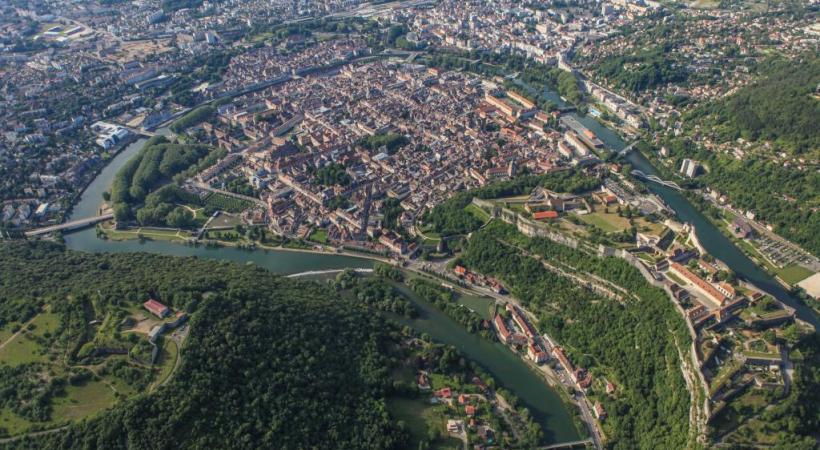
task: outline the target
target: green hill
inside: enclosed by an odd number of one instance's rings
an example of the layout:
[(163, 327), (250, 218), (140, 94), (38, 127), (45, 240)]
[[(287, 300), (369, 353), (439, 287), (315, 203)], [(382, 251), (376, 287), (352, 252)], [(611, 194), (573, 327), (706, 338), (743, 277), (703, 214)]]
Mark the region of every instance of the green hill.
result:
[[(28, 242), (0, 244), (0, 273), (13, 275), (0, 277), (0, 323), (15, 321), (30, 313), (31, 305), (65, 303), (67, 298), (88, 298), (98, 309), (124, 303), (136, 306), (150, 295), (175, 308), (183, 308), (193, 312), (180, 363), (169, 383), (149, 394), (141, 394), (83, 422), (75, 423), (66, 431), (14, 443), (21, 448), (132, 448), (343, 448), (396, 449), (406, 436), (389, 418), (385, 400), (393, 385), (389, 372), (395, 361), (395, 341), (384, 322), (352, 301), (346, 300), (316, 283), (302, 282), (278, 277), (255, 267), (195, 259), (182, 259), (143, 254), (96, 255), (73, 252), (56, 245)], [(48, 415), (48, 398), (43, 399), (44, 417)]]
[(729, 141), (741, 138), (751, 141), (773, 141), (777, 150), (786, 149), (798, 154), (814, 157), (820, 157), (820, 129), (817, 125), (817, 119), (820, 115), (820, 102), (817, 92), (820, 81), (820, 58), (815, 54), (808, 54), (793, 60), (777, 59), (762, 64), (758, 72), (760, 80), (742, 88), (728, 98), (698, 108), (690, 114), (689, 118), (711, 129), (721, 141)]

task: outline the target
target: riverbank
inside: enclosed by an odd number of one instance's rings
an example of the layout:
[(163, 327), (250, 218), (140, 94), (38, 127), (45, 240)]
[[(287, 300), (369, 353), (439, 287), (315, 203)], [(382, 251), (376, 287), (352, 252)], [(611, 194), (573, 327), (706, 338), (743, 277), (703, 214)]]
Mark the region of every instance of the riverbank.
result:
[[(683, 194), (691, 204), (743, 253), (787, 289), (791, 289), (800, 281), (815, 273), (811, 268), (795, 263), (781, 267), (771, 261), (759, 250), (755, 244), (744, 239), (739, 239), (731, 233), (728, 220), (742, 214), (709, 198), (701, 189), (684, 189)], [(681, 185), (689, 181), (678, 174), (656, 155), (637, 149), (648, 162), (661, 173), (661, 178), (674, 181)], [(783, 237), (767, 229), (761, 224), (749, 219), (745, 219), (759, 235), (764, 235), (774, 242), (780, 242), (784, 245), (799, 248), (799, 251), (808, 255), (806, 251)], [(717, 219), (709, 208), (715, 208), (719, 213), (721, 217)], [(805, 270), (801, 271), (791, 266), (796, 266)]]
[[(571, 412), (575, 410), (566, 400), (566, 394), (553, 388), (519, 357), (500, 344), (488, 340), (476, 334), (469, 333), (465, 327), (431, 305), (425, 304), (419, 307), (423, 314), (418, 319), (408, 320), (405, 324), (430, 335), (434, 340), (455, 346), (467, 358), (476, 362), (487, 370), (504, 386), (520, 398), (545, 430), (547, 443), (573, 442), (578, 438)], [(258, 246), (254, 249), (241, 249), (232, 242), (218, 248), (185, 245), (183, 240), (144, 241), (140, 242), (134, 239), (123, 241), (99, 240), (92, 229), (66, 235), (68, 247), (97, 252), (149, 252), (230, 260), (242, 263), (251, 262), (278, 273), (285, 274), (352, 268), (371, 269), (376, 261), (390, 263), (395, 261), (373, 255), (312, 249), (275, 247), (267, 245)], [(482, 308), (475, 298), (487, 295), (459, 289), (466, 303), (471, 302), (478, 309)], [(431, 277), (413, 267), (403, 268), (420, 276)]]

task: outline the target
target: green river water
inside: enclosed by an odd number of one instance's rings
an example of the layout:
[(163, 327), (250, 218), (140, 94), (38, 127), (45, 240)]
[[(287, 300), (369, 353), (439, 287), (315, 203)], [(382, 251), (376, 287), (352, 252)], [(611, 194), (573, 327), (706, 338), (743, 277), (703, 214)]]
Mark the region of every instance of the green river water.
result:
[[(577, 440), (578, 436), (566, 406), (552, 389), (531, 369), (507, 348), (497, 343), (492, 343), (470, 333), (434, 307), (408, 292), (408, 296), (421, 312), (420, 317), (407, 323), (422, 332), (427, 333), (436, 340), (457, 347), (465, 356), (481, 365), (503, 386), (519, 397), (543, 427), (547, 443)], [(349, 267), (362, 268), (372, 267), (372, 260), (342, 255), (316, 254), (286, 251), (252, 251), (229, 248), (214, 249), (181, 245), (158, 241), (110, 241), (98, 239), (93, 228), (67, 234), (64, 239), (71, 249), (92, 252), (146, 252), (177, 256), (192, 256), (251, 263), (281, 274), (338, 269)], [(795, 308), (799, 317), (817, 326), (817, 318), (810, 309), (795, 300), (773, 279), (750, 260), (680, 194), (672, 189), (649, 182), (650, 190), (660, 196), (676, 213), (678, 220), (693, 224), (704, 247), (712, 254), (730, 266), (738, 275), (770, 293), (780, 300)], [(72, 219), (89, 217), (97, 214), (103, 191), (107, 190), (114, 175), (125, 162), (137, 153), (144, 143), (144, 139), (130, 145), (116, 156), (88, 187), (73, 210)], [(620, 150), (626, 145), (617, 135), (591, 118), (574, 115), (592, 130), (613, 150)], [(625, 158), (636, 168), (647, 174), (657, 174), (657, 170), (638, 152), (633, 151)], [(564, 105), (560, 98), (553, 94), (555, 103)]]
[[(569, 410), (556, 393), (530, 368), (506, 347), (471, 334), (439, 310), (406, 289), (405, 293), (416, 306), (420, 313), (417, 319), (403, 322), (421, 332), (429, 334), (436, 341), (455, 346), (463, 355), (479, 364), (496, 379), (499, 384), (515, 394), (530, 411), (543, 428), (547, 444), (577, 440), (579, 436), (573, 424)], [(193, 256), (248, 263), (252, 263), (276, 273), (287, 274), (348, 268), (369, 268), (373, 266), (373, 260), (343, 255), (322, 254), (276, 250), (244, 250), (228, 247), (216, 248), (196, 247), (160, 241), (113, 241), (96, 238), (96, 231), (92, 228), (65, 234), (67, 247), (77, 250), (91, 252), (145, 252), (177, 256)], [(117, 155), (88, 187), (73, 210), (73, 219), (97, 215), (103, 192), (107, 190), (115, 173), (132, 157), (139, 151), (146, 140), (141, 140), (134, 143)], [(466, 306), (480, 310), (482, 303), (480, 299), (468, 298), (463, 300)]]

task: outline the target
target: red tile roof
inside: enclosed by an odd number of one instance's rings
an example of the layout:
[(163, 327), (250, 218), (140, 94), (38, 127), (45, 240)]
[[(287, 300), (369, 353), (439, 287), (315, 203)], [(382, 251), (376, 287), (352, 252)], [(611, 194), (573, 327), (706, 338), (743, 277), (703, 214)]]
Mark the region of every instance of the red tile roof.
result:
[(168, 307), (161, 303), (153, 299), (149, 299), (148, 301), (144, 302), (143, 306), (150, 312), (156, 315), (161, 317), (168, 313)]
[(533, 218), (537, 220), (546, 219), (553, 219), (558, 217), (558, 213), (555, 211), (545, 211), (541, 212), (538, 212), (533, 214)]

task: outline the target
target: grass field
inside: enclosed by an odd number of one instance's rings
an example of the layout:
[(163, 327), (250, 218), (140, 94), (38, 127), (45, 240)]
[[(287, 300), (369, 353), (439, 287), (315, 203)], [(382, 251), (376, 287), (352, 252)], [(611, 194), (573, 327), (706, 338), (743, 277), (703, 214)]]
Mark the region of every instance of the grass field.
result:
[(241, 218), (222, 213), (212, 220), (209, 224), (209, 228), (220, 227), (233, 227), (236, 225), (243, 223)]
[(53, 422), (72, 421), (88, 417), (105, 409), (113, 405), (116, 401), (113, 390), (101, 381), (90, 381), (80, 386), (67, 385), (66, 390), (66, 396), (55, 398), (53, 404)]
[(490, 297), (482, 297), (471, 295), (467, 295), (459, 294), (456, 300), (459, 304), (463, 305), (473, 310), (483, 318), (488, 320), (492, 319), (492, 307), (495, 303)]
[(0, 435), (2, 435), (2, 431), (4, 428), (8, 435), (14, 435), (19, 434), (27, 430), (33, 423), (19, 416), (4, 408), (0, 408)]
[(4, 328), (0, 329), (0, 346), (14, 334), (11, 330), (15, 324), (15, 323), (8, 323), (10, 324), (6, 324)]
[(469, 213), (485, 223), (490, 220), (490, 215), (482, 209), (472, 203), (465, 207), (465, 211), (469, 212)]
[(398, 420), (404, 422), (410, 435), (410, 444), (407, 448), (418, 448), (418, 442), (428, 439), (428, 428), (427, 419), (424, 414), (434, 407), (418, 399), (392, 398), (387, 401), (389, 413)]
[(328, 241), (327, 231), (323, 229), (316, 229), (309, 235), (308, 239), (312, 241), (326, 244)]
[(32, 322), (33, 328), (32, 334), (39, 336), (43, 336), (47, 333), (52, 334), (57, 331), (60, 325), (60, 318), (58, 314), (48, 311), (39, 314)]
[(141, 236), (147, 239), (161, 241), (167, 241), (186, 240), (192, 236), (190, 232), (182, 230), (169, 230), (149, 228), (137, 228), (125, 230), (106, 230), (105, 233), (108, 238), (116, 241), (137, 239)]
[(782, 280), (791, 285), (793, 285), (813, 275), (815, 273), (801, 265), (792, 264), (777, 270), (776, 273)]
[(159, 362), (161, 368), (155, 386), (159, 386), (163, 382), (171, 375), (176, 364), (179, 352), (176, 342), (170, 339), (165, 339)]
[(602, 210), (587, 214), (578, 216), (581, 220), (589, 224), (596, 226), (605, 232), (616, 232), (624, 230), (630, 227), (628, 219), (621, 217), (614, 213), (607, 213)]
[(26, 335), (28, 333), (22, 333), (15, 338), (7, 343), (0, 351), (0, 361), (11, 366), (15, 366), (26, 363), (42, 361), (44, 357), (42, 353), (41, 346), (36, 342)]

